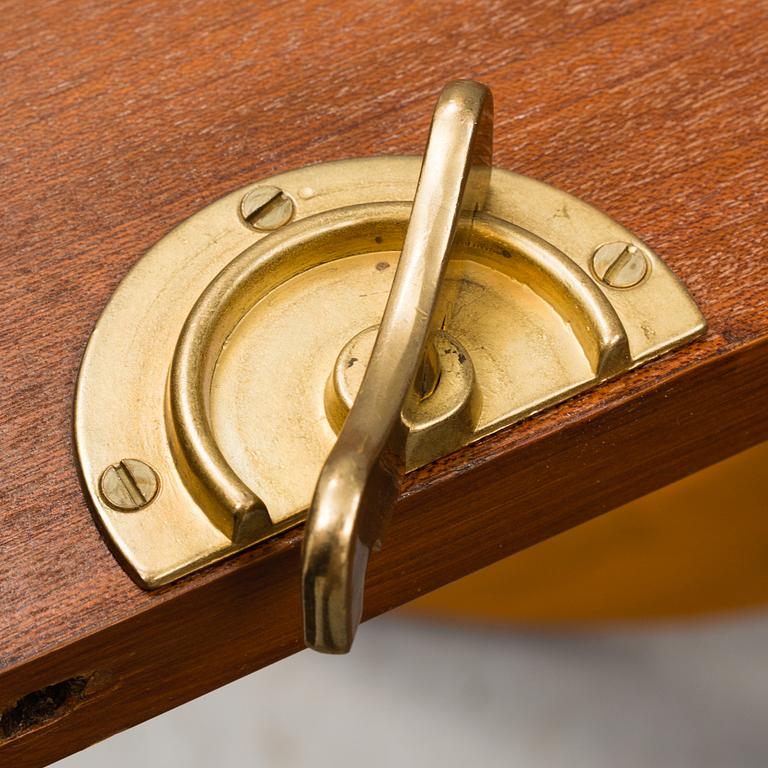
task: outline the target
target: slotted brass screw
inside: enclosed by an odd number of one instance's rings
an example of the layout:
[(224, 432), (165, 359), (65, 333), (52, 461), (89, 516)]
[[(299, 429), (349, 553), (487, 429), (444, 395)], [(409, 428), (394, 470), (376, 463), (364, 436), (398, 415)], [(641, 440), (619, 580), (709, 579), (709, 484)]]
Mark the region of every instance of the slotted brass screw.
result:
[(252, 190), (245, 195), (241, 202), (241, 215), (246, 222), (256, 229), (267, 231), (277, 229), (290, 221), (294, 213), (294, 201), (278, 187), (270, 186), (261, 186)]
[(150, 466), (140, 460), (132, 459), (124, 459), (106, 468), (102, 474), (99, 483), (99, 488), (104, 501), (115, 509), (122, 511), (132, 511), (140, 509), (148, 505), (157, 495), (159, 484), (158, 476)]
[(647, 258), (638, 246), (624, 242), (615, 242), (600, 246), (593, 254), (591, 262), (592, 270), (596, 277), (608, 286), (616, 288), (627, 288), (632, 287), (640, 283), (648, 273), (649, 265)]

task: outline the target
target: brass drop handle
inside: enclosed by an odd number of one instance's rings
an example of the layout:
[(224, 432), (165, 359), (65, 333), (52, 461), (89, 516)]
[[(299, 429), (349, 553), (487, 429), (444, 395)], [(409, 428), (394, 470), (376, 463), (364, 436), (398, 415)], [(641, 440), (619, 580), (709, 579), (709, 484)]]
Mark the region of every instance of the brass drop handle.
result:
[(474, 82), (449, 83), (438, 99), (424, 157), (357, 158), (304, 167), (243, 187), (198, 211), (155, 244), (126, 275), (99, 319), (84, 355), (75, 396), (75, 440), (84, 485), (102, 532), (134, 579), (145, 589), (161, 587), (306, 521), (301, 578), (306, 644), (327, 653), (348, 651), (361, 617), (365, 576), (370, 551), (381, 538), (403, 475), (691, 340), (706, 329), (704, 319), (680, 282), (652, 250), (625, 228), (586, 203), (534, 179), (496, 168), (491, 171), (492, 103), (488, 89)]
[(430, 395), (439, 377), (439, 362), (431, 337), (444, 323), (448, 308), (441, 306), (441, 287), (458, 226), (471, 226), (471, 216), (483, 206), (490, 173), (493, 115), (492, 97), (487, 88), (473, 81), (457, 81), (445, 86), (437, 102), (407, 230), (392, 288), (359, 391), (320, 474), (305, 528), (302, 574), (305, 640), (308, 646), (329, 653), (348, 652), (361, 617), (365, 576), (370, 550), (381, 538), (404, 471), (404, 439), (401, 415), (410, 402)]

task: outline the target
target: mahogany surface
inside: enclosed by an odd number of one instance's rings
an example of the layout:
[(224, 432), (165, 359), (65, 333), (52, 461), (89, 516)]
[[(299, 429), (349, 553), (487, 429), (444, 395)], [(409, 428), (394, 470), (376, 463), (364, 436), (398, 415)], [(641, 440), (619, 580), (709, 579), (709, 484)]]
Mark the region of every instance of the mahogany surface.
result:
[(0, 264), (0, 766), (43, 765), (300, 649), (299, 529), (157, 593), (142, 592), (121, 569), (100, 537), (80, 491), (71, 438), (72, 395), (82, 351), (99, 313), (127, 269), (174, 224), (234, 188), (279, 171), (348, 156), (421, 153), (435, 96), (444, 82), (459, 77), (476, 77), (493, 88), (497, 112), (495, 163), (548, 182), (595, 204), (643, 238), (685, 282), (710, 324), (706, 338), (411, 475), (381, 552), (371, 562), (365, 611), (373, 616), (768, 437), (768, 263), (765, 220), (768, 195), (768, 13), (755, 0), (634, 0), (623, 2), (376, 2), (372, 0), (240, 3), (191, 0), (183, 5), (124, 0), (118, 3), (8, 0), (2, 6), (0, 136), (4, 200)]

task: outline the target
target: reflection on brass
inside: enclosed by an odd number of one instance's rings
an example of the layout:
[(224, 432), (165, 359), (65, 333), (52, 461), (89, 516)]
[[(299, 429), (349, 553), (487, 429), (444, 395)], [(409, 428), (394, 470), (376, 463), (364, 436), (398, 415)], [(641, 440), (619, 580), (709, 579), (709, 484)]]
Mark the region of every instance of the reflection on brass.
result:
[[(379, 539), (401, 475), (679, 345), (704, 332), (704, 320), (679, 281), (644, 243), (600, 212), (565, 193), (528, 178), (490, 167), (491, 97), (481, 85), (459, 82), (448, 86), (438, 102), (425, 158), (381, 157), (321, 164), (282, 174), (222, 198), (177, 226), (139, 261), (117, 289), (94, 330), (82, 363), (76, 396), (75, 439), (88, 496), (110, 541), (141, 586), (155, 588), (269, 537), (308, 517), (303, 578), (308, 643), (325, 651), (348, 649), (359, 617), (364, 573), (370, 547)], [(103, 475), (122, 456), (142, 461), (161, 481), (151, 501), (126, 514), (121, 504), (136, 504), (135, 487), (117, 472)]]

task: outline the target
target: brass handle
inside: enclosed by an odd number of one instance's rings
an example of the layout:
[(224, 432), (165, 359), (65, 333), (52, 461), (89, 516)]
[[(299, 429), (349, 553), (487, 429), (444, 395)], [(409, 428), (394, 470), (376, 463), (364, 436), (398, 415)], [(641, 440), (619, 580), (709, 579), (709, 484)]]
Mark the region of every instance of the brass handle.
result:
[(438, 311), (441, 285), (457, 229), (464, 214), (472, 214), (482, 207), (490, 174), (493, 111), (490, 91), (479, 83), (460, 81), (446, 85), (438, 99), (403, 247), (391, 291), (362, 383), (353, 405), (319, 476), (305, 530), (302, 573), (305, 639), (308, 646), (324, 652), (343, 653), (350, 649), (362, 612), (364, 582), (370, 550), (381, 537), (403, 473), (401, 415), (409, 400), (429, 395), (438, 377), (437, 360), (429, 337), (441, 324), (445, 313)]
[[(368, 555), (380, 537), (403, 475), (690, 340), (705, 330), (704, 319), (673, 273), (640, 239), (581, 200), (527, 177), (490, 167), (492, 110), (488, 89), (473, 82), (450, 84), (439, 97), (424, 158), (390, 157), (357, 159), (307, 166), (231, 193), (190, 217), (155, 245), (122, 282), (91, 336), (78, 379), (75, 413), (76, 448), (87, 493), (105, 535), (139, 584), (153, 590), (302, 523), (308, 512), (302, 577), (307, 645), (329, 653), (348, 650), (359, 622)], [(393, 284), (390, 279), (392, 252), (401, 252)], [(264, 210), (254, 218), (248, 211), (261, 199)]]

